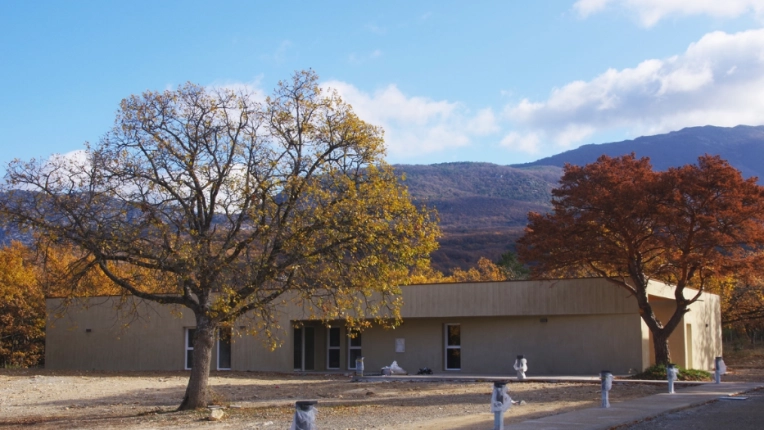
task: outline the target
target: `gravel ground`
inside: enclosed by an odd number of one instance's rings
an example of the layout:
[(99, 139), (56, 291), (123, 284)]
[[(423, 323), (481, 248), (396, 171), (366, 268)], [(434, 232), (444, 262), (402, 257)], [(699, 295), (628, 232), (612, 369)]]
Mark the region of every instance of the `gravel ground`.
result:
[[(42, 429), (79, 429), (170, 428), (208, 429), (215, 428), (285, 429), (290, 427), (296, 399), (318, 399), (318, 421), (321, 429), (445, 429), (490, 428), (492, 421), (489, 404), (492, 387), (491, 382), (472, 382), (456, 383), (395, 381), (374, 383), (357, 383), (342, 375), (304, 375), (240, 372), (213, 373), (211, 384), (215, 402), (225, 408), (226, 417), (218, 422), (206, 421), (209, 411), (173, 412), (183, 397), (188, 375), (182, 372), (60, 372), (41, 370), (0, 370), (0, 428), (16, 428), (32, 426)], [(576, 409), (597, 406), (600, 400), (599, 383), (546, 383), (524, 382), (509, 384), (510, 395), (516, 400), (525, 400), (525, 405), (512, 407), (506, 415), (511, 423)], [(665, 391), (665, 387), (647, 384), (617, 383), (611, 394), (611, 403)]]
[[(39, 369), (0, 370), (0, 429), (20, 428), (53, 429), (153, 429), (173, 428), (194, 429), (289, 429), (296, 399), (318, 399), (318, 424), (320, 429), (403, 429), (458, 429), (462, 430), (491, 428), (493, 416), (489, 410), (492, 382), (413, 382), (395, 381), (371, 383), (352, 382), (350, 376), (338, 374), (312, 374), (306, 375), (251, 372), (213, 372), (210, 380), (214, 403), (224, 408), (225, 416), (221, 421), (207, 421), (210, 410), (175, 412), (183, 396), (188, 379), (187, 372), (68, 372)], [(599, 383), (553, 383), (521, 382), (508, 385), (513, 400), (526, 400), (524, 405), (512, 407), (506, 414), (508, 424), (584, 408), (600, 406)], [(764, 381), (764, 351), (756, 354), (742, 354), (727, 361), (730, 373), (722, 378), (726, 381)], [(610, 395), (611, 403), (665, 392), (666, 386), (616, 381)], [(682, 416), (700, 414), (702, 407), (685, 411)], [(702, 417), (696, 429), (706, 428)], [(724, 408), (740, 407), (732, 405), (720, 405)], [(666, 416), (667, 423), (675, 418)]]

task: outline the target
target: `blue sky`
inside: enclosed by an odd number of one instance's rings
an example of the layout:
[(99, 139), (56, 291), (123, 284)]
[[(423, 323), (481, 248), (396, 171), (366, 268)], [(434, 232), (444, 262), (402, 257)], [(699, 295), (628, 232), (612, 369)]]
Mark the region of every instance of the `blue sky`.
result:
[(247, 86), (266, 94), (297, 69), (313, 68), (325, 84), (338, 90), (364, 120), (385, 127), (390, 163), (424, 164), (454, 161), (485, 161), (503, 164), (528, 162), (588, 143), (616, 141), (698, 125), (764, 125), (764, 0), (546, 0), (542, 2), (500, 1), (333, 1), (315, 2), (277, 1), (0, 1), (0, 148), (0, 172), (11, 159), (41, 158), (82, 149), (85, 142), (96, 142), (112, 125), (120, 99), (143, 91), (170, 89), (187, 81), (210, 86)]

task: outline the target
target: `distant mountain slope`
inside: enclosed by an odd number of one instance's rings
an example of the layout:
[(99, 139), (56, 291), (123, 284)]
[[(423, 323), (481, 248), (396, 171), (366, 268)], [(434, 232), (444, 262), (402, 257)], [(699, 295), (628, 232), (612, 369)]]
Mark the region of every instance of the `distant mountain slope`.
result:
[[(458, 162), (429, 165), (395, 165), (395, 169), (406, 177), (404, 182), (415, 202), (438, 209), (443, 235), (440, 241), (440, 249), (432, 255), (433, 266), (444, 272), (455, 267), (467, 268), (473, 266), (481, 256), (494, 260), (511, 248), (526, 224), (528, 211), (544, 212), (550, 209), (551, 190), (556, 187), (565, 162), (581, 165), (595, 161), (602, 154), (617, 156), (634, 152), (640, 157), (649, 156), (654, 167), (659, 170), (696, 162), (698, 156), (706, 153), (720, 155), (741, 171), (746, 177), (757, 176), (764, 181), (764, 127), (739, 126), (731, 128), (707, 126), (689, 128), (661, 135), (643, 137), (621, 142), (585, 145), (579, 148), (523, 165), (503, 166), (487, 163)], [(30, 236), (13, 231), (0, 229), (0, 245), (13, 239), (28, 240)]]
[(704, 154), (719, 155), (733, 166), (740, 170), (745, 177), (756, 176), (764, 181), (764, 126), (745, 126), (741, 125), (732, 128), (709, 126), (685, 128), (681, 130), (660, 135), (639, 137), (635, 139), (612, 143), (584, 145), (576, 149), (515, 167), (548, 166), (562, 167), (566, 163), (581, 165), (593, 162), (601, 155), (618, 156), (633, 152), (639, 157), (650, 157), (653, 167), (658, 170), (664, 170), (670, 167), (683, 165), (696, 162), (698, 157)]
[(440, 249), (432, 255), (433, 266), (442, 271), (457, 267), (467, 268), (473, 266), (482, 255), (493, 260), (510, 248), (526, 224), (528, 211), (549, 211), (551, 191), (559, 179), (562, 169), (554, 166), (532, 167), (521, 168), (484, 163), (457, 162), (429, 165), (395, 165), (395, 170), (406, 174), (404, 183), (415, 202), (436, 208), (440, 218), (440, 225), (444, 235), (440, 242)]

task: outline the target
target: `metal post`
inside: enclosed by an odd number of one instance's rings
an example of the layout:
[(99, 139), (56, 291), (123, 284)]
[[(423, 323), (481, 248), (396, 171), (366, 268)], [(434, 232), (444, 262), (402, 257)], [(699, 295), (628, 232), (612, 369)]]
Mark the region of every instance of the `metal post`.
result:
[(668, 389), (668, 393), (675, 394), (674, 387), (674, 383), (677, 378), (678, 374), (678, 369), (675, 364), (671, 363), (667, 365), (666, 371), (667, 369)]
[(515, 362), (513, 367), (516, 370), (518, 382), (526, 379), (525, 373), (527, 370), (527, 361), (524, 357), (524, 355), (518, 355)]
[(295, 404), (295, 413), (293, 423), (290, 430), (316, 430), (316, 424), (315, 420), (317, 411), (315, 407), (318, 401), (297, 401)]
[(511, 406), (511, 401), (508, 396), (505, 395), (506, 391), (506, 382), (494, 382), (494, 387), (491, 402), (491, 409), (494, 413), (494, 430), (504, 430), (503, 419), (504, 412)]
[(613, 377), (612, 373), (608, 370), (603, 370), (600, 374), (601, 379), (602, 397), (602, 408), (610, 408), (609, 397), (609, 392), (612, 387), (612, 383)]
[(715, 383), (719, 384), (720, 382), (721, 384), (721, 375), (725, 373), (726, 373), (726, 366), (722, 358), (723, 357), (716, 357), (715, 360)]

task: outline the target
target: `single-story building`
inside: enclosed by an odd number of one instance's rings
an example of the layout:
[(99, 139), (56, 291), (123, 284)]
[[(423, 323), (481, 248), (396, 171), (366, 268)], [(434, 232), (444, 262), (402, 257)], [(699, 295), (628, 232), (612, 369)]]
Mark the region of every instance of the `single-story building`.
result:
[[(351, 338), (342, 321), (324, 323), (306, 318), (304, 312), (296, 307), (285, 309), (280, 319), (282, 346), (272, 351), (258, 337), (239, 334), (246, 327), (234, 324), (233, 333), (219, 336), (213, 358), (213, 370), (298, 371), (346, 371), (355, 369), (355, 358), (363, 356), (366, 372), (375, 372), (394, 361), (411, 373), (425, 366), (438, 373), (492, 374), (515, 374), (512, 366), (516, 355), (524, 355), (528, 361), (528, 375), (559, 375), (596, 374), (604, 368), (619, 374), (642, 370), (655, 361), (650, 331), (639, 316), (636, 300), (625, 291), (602, 279), (588, 278), (548, 281), (514, 281), (413, 285), (403, 287), (402, 325), (394, 329), (372, 327)], [(127, 319), (125, 312), (114, 309), (120, 297), (95, 297), (86, 300), (88, 306), (73, 304), (59, 317), (55, 317), (62, 299), (47, 299), (46, 367), (56, 369), (136, 370), (181, 370), (190, 368), (194, 319), (191, 310), (141, 301), (126, 304), (139, 311)], [(719, 296), (703, 293), (669, 339), (672, 360), (683, 367), (711, 370), (714, 357), (721, 355), (721, 322)], [(649, 288), (649, 299), (658, 317), (666, 321), (675, 307), (673, 287), (652, 281)]]

